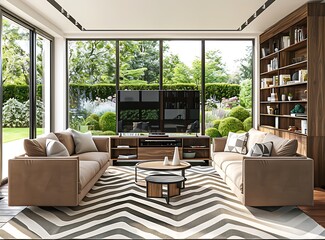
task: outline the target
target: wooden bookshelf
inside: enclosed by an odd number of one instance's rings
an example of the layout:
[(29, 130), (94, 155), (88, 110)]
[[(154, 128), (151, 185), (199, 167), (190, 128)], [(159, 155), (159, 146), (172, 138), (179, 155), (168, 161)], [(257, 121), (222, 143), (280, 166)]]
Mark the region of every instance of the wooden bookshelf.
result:
[[(324, 116), (325, 96), (325, 52), (325, 4), (318, 2), (311, 2), (302, 6), (275, 24), (260, 35), (260, 47), (261, 51), (260, 66), (260, 97), (259, 108), (260, 116), (259, 129), (285, 138), (298, 140), (298, 152), (314, 159), (315, 165), (315, 186), (325, 187), (325, 120)], [(305, 110), (306, 116), (291, 116), (290, 111), (299, 103)], [(307, 121), (307, 132), (301, 131), (302, 121)], [(270, 101), (271, 93), (276, 93), (278, 99)], [(289, 131), (289, 126), (295, 126), (299, 131)], [(293, 94), (292, 100), (288, 101), (287, 97), (289, 93)], [(268, 107), (273, 109), (275, 112), (267, 112)], [(282, 101), (282, 94), (286, 94), (286, 99)], [(290, 77), (289, 82), (286, 82), (289, 75)]]

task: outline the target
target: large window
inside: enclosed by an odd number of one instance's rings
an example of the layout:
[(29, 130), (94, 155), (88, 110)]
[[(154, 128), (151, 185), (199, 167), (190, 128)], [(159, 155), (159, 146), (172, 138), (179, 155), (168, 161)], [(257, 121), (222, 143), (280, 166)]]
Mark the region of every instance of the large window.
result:
[[(23, 144), (23, 139), (28, 138), (33, 138), (39, 135), (50, 131), (50, 86), (51, 70), (50, 65), (51, 41), (39, 34), (33, 29), (28, 27), (16, 19), (14, 20), (3, 15), (2, 20), (1, 46), (2, 54), (2, 73), (1, 78), (2, 90), (1, 94), (3, 103), (2, 108), (2, 124), (1, 128), (2, 134), (2, 152), (1, 156), (2, 166), (1, 179), (8, 177), (8, 159), (24, 153)], [(34, 53), (32, 49), (37, 49)], [(37, 73), (35, 77), (33, 73)]]
[[(252, 40), (131, 40), (97, 41), (93, 40), (81, 41), (70, 40), (68, 44), (69, 66), (69, 109), (70, 113), (69, 126), (82, 131), (92, 130), (94, 134), (116, 134), (115, 97), (116, 90), (120, 89), (135, 90), (151, 90), (155, 89), (176, 90), (201, 90), (201, 93), (205, 92), (205, 98), (201, 104), (201, 119), (204, 123), (205, 129), (215, 127), (212, 131), (219, 131), (217, 122), (229, 116), (231, 109), (240, 105), (250, 116), (252, 104)], [(242, 126), (244, 119), (240, 119)], [(241, 131), (246, 130), (240, 126)], [(201, 49), (205, 49), (203, 55)], [(114, 49), (117, 45), (118, 51)]]
[[(68, 47), (69, 99), (69, 126), (80, 131), (85, 131), (92, 130), (94, 134), (111, 134), (115, 132), (115, 122), (112, 124), (106, 123), (114, 121), (116, 105), (115, 103), (116, 81), (116, 41), (93, 40), (93, 41), (68, 41)], [(108, 121), (99, 121), (99, 118), (105, 114), (104, 118)]]

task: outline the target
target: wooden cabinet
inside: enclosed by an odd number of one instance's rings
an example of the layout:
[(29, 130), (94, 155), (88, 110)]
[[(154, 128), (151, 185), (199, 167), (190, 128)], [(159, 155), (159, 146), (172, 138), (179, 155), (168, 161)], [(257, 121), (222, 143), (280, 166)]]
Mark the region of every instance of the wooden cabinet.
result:
[[(260, 62), (260, 100), (259, 104), (260, 114), (259, 130), (270, 132), (279, 136), (291, 139), (297, 139), (299, 144), (298, 152), (314, 159), (315, 163), (315, 186), (325, 186), (325, 116), (324, 118), (325, 103), (325, 4), (317, 2), (312, 2), (304, 5), (278, 22), (263, 33), (260, 37), (260, 45), (261, 55)], [(295, 108), (299, 110), (294, 115), (291, 111)], [(287, 100), (290, 92), (292, 96), (291, 101)], [(300, 109), (304, 109), (303, 113), (299, 113)]]
[[(180, 158), (186, 160), (210, 160), (210, 138), (206, 136), (189, 136), (177, 137), (179, 136), (171, 137), (153, 137), (137, 136), (117, 137), (110, 137), (110, 156), (112, 160), (163, 160), (166, 155), (172, 161), (175, 146), (179, 147)], [(191, 152), (195, 152), (195, 156), (192, 158), (186, 158), (183, 153), (188, 153)], [(130, 158), (125, 157), (130, 155)]]

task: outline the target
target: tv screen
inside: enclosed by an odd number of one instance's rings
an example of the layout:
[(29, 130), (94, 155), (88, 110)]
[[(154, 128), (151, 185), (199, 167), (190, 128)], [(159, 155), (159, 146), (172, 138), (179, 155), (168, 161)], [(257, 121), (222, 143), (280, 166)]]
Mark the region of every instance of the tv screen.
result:
[(155, 132), (178, 133), (194, 133), (199, 132), (200, 102), (200, 96), (199, 91), (184, 91), (162, 90), (120, 90), (118, 93), (117, 117), (118, 123), (118, 133), (146, 133)]

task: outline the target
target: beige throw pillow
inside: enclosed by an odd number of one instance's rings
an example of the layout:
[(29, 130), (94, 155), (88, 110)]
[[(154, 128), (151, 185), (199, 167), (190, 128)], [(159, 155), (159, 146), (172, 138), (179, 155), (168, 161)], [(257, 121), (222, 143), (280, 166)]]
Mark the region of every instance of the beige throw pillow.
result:
[(47, 139), (46, 142), (46, 152), (47, 156), (70, 156), (68, 151), (66, 147), (59, 141), (50, 139)]
[(86, 152), (98, 152), (98, 150), (92, 138), (92, 136), (91, 132), (83, 133), (77, 131), (73, 129), (69, 129), (69, 130), (72, 134), (74, 140), (75, 146), (75, 150), (76, 154), (78, 154)]
[(247, 149), (249, 150), (253, 148), (256, 143), (261, 143), (263, 142), (265, 137), (267, 134), (268, 133), (257, 130), (253, 128), (248, 131), (248, 132)]
[(292, 156), (296, 155), (297, 147), (298, 147), (298, 143), (296, 139), (285, 139), (272, 134), (268, 133), (264, 139), (263, 143), (268, 142), (273, 142), (273, 145), (272, 152), (271, 156)]
[(54, 133), (48, 133), (50, 134), (42, 135), (35, 139), (24, 139), (24, 147), (26, 155), (31, 156), (46, 156), (46, 140), (49, 139), (58, 140), (58, 139)]

